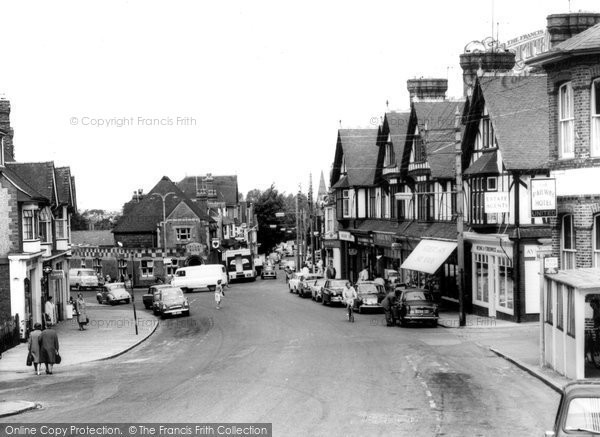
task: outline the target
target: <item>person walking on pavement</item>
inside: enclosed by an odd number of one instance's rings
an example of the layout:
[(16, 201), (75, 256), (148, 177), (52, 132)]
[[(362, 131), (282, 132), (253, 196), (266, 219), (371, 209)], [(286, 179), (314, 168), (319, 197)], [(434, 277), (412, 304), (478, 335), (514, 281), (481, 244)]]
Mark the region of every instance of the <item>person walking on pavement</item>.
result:
[(358, 281), (368, 281), (369, 279), (369, 272), (366, 266), (364, 269), (359, 272)]
[(221, 280), (218, 280), (215, 289), (215, 295), (216, 309), (220, 309), (221, 300), (224, 295), (224, 293), (223, 288), (221, 284)]
[(34, 370), (37, 375), (40, 375), (40, 368), (38, 367), (40, 363), (40, 344), (39, 339), (42, 332), (42, 327), (41, 323), (34, 323), (34, 330), (32, 331), (28, 340), (28, 352), (32, 355)]
[(55, 306), (52, 300), (52, 296), (48, 296), (44, 309), (46, 323), (46, 327), (50, 327), (55, 325), (56, 321), (55, 308)]
[(388, 293), (385, 298), (381, 301), (381, 305), (384, 310), (385, 314), (386, 324), (388, 327), (394, 325), (394, 319), (392, 315), (393, 307), (396, 303), (397, 300), (400, 296), (401, 290), (397, 288), (393, 291)]
[(40, 363), (45, 364), (46, 374), (53, 374), (53, 365), (56, 363), (59, 350), (59, 343), (56, 331), (50, 327), (41, 332), (39, 337), (40, 357)]
[(79, 326), (79, 331), (85, 330), (85, 326), (88, 322), (88, 318), (86, 308), (86, 304), (82, 293), (78, 293), (76, 303), (77, 315), (77, 319)]

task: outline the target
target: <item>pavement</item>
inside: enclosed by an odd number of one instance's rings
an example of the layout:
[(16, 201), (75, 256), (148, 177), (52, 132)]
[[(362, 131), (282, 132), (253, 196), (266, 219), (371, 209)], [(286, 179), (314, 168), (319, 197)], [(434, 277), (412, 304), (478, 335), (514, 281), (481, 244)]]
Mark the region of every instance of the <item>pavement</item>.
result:
[[(59, 349), (62, 360), (61, 364), (55, 365), (53, 374), (60, 373), (67, 367), (95, 361), (107, 360), (123, 354), (145, 341), (157, 328), (160, 320), (143, 308), (142, 302), (136, 302), (137, 324), (138, 334), (131, 304), (114, 306), (101, 305), (87, 299), (87, 315), (91, 320), (84, 331), (80, 331), (76, 318), (59, 322), (55, 327), (59, 340)], [(5, 381), (38, 377), (34, 374), (33, 366), (29, 367), (25, 365), (28, 352), (28, 343), (23, 343), (3, 353), (0, 362), (0, 380)], [(37, 403), (25, 401), (7, 401), (0, 398), (0, 418), (40, 407)], [(41, 374), (45, 377), (43, 369)]]

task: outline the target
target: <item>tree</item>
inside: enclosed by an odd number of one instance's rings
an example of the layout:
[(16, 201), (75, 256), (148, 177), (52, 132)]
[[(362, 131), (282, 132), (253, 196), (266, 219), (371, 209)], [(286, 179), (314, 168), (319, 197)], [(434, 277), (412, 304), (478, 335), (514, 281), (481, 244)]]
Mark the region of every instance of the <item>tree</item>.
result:
[(83, 216), (77, 211), (72, 214), (70, 223), (71, 225), (71, 229), (75, 231), (88, 230), (89, 228), (89, 220)]
[(255, 203), (258, 201), (262, 194), (261, 190), (257, 189), (252, 189), (247, 193), (246, 197), (246, 201), (249, 203)]

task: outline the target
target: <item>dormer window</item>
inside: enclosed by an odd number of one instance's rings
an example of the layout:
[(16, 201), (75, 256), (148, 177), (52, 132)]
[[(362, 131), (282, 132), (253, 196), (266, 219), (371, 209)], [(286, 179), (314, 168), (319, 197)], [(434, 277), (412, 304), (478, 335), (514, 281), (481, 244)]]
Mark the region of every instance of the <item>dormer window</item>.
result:
[(346, 175), (347, 171), (345, 157), (344, 155), (342, 158), (342, 160), (340, 172), (341, 176)]
[(396, 162), (393, 146), (393, 144), (389, 143), (388, 142), (385, 146), (385, 153), (384, 166), (388, 167), (392, 167), (395, 166)]
[(591, 95), (591, 136), (590, 155), (593, 157), (600, 157), (600, 79), (596, 79), (592, 84)]
[(559, 156), (561, 159), (574, 158), (574, 100), (572, 84), (569, 82), (564, 84), (559, 88), (558, 101), (558, 115), (559, 113), (558, 126)]
[(426, 159), (425, 146), (422, 137), (419, 135), (414, 138), (412, 151), (413, 157), (413, 162), (417, 163), (418, 162), (424, 162)]
[(488, 115), (487, 115), (482, 118), (481, 135), (482, 145), (482, 149), (497, 148), (494, 129), (490, 119)]

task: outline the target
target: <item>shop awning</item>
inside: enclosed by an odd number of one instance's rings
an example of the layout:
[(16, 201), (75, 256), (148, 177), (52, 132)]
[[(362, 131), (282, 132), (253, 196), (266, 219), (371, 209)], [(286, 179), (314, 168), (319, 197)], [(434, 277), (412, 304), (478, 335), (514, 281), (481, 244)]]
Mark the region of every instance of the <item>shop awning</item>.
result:
[(444, 262), (452, 253), (457, 246), (456, 242), (436, 240), (421, 240), (401, 266), (402, 269), (414, 270), (430, 274), (435, 273)]

